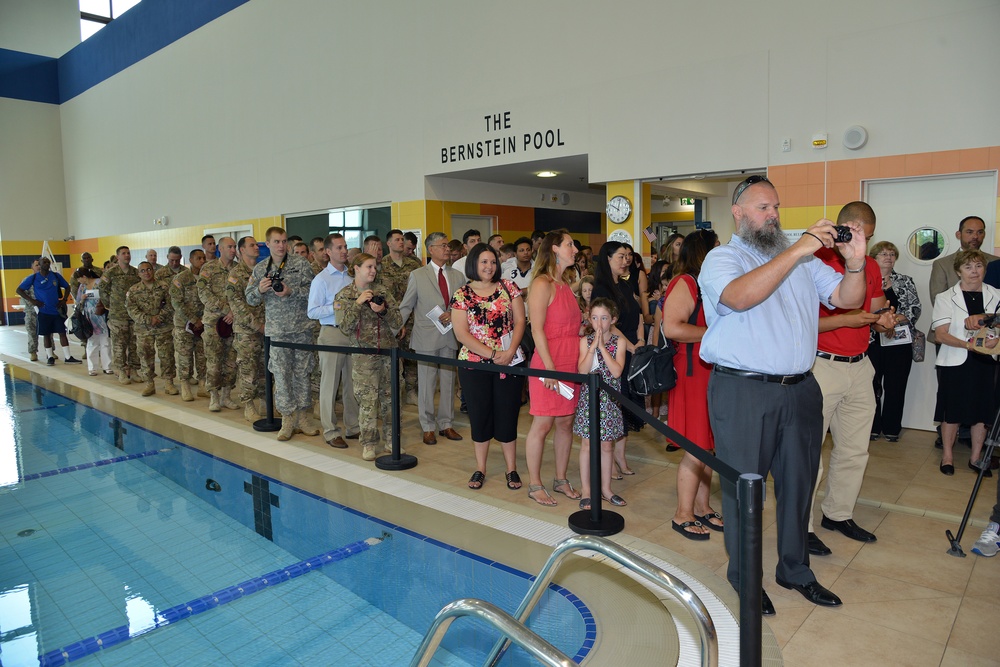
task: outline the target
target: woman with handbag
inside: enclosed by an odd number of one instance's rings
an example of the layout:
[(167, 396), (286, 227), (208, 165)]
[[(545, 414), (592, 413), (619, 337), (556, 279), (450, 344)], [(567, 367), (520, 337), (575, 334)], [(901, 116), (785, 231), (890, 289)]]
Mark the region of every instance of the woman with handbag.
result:
[(89, 322), (93, 332), (86, 342), (86, 359), (90, 376), (97, 376), (99, 368), (104, 374), (111, 375), (115, 374), (110, 368), (111, 363), (110, 340), (105, 308), (99, 297), (101, 279), (92, 269), (82, 268), (78, 270), (79, 285), (77, 294), (75, 295), (76, 307)]
[[(894, 265), (898, 257), (898, 248), (887, 240), (875, 244), (869, 253), (879, 267), (882, 278), (882, 287), (889, 306), (895, 308), (897, 325), (893, 338), (871, 331), (868, 354), (875, 371), (873, 380), (876, 403), (874, 420), (871, 429), (871, 441), (878, 440), (883, 434), (887, 442), (896, 443), (900, 436), (905, 394), (913, 358), (913, 342), (916, 322), (921, 313), (921, 304), (912, 278), (895, 272)], [(906, 338), (909, 342), (893, 342)]]
[[(666, 288), (662, 309), (662, 331), (664, 336), (678, 344), (673, 360), (678, 382), (668, 395), (668, 426), (706, 451), (714, 451), (714, 439), (709, 420), (707, 393), (711, 366), (700, 358), (700, 342), (707, 329), (707, 325), (697, 281), (702, 264), (709, 251), (719, 243), (716, 233), (707, 229), (693, 232), (684, 239), (678, 260), (674, 263), (674, 277)], [(723, 531), (723, 516), (709, 506), (713, 470), (686, 451), (677, 468), (677, 507), (672, 522), (673, 529), (690, 540), (707, 540), (710, 536), (709, 530)]]

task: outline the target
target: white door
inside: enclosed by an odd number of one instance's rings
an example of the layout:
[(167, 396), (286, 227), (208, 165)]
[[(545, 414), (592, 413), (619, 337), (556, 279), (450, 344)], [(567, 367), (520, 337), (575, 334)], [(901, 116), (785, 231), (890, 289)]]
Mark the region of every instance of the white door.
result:
[[(997, 204), (997, 171), (964, 175), (867, 181), (863, 184), (864, 198), (876, 212), (877, 226), (872, 243), (882, 240), (891, 241), (901, 252), (894, 269), (899, 273), (911, 276), (916, 284), (922, 308), (917, 327), (926, 333), (930, 325), (932, 310), (929, 288), (929, 280), (932, 261), (915, 259), (907, 250), (909, 235), (919, 227), (936, 228), (946, 240), (943, 256), (958, 251), (959, 243), (955, 235), (960, 220), (969, 215), (980, 216), (986, 222), (986, 238), (982, 249), (993, 254)], [(912, 366), (907, 391), (903, 420), (903, 427), (930, 430), (935, 428), (933, 417), (936, 397), (935, 352), (933, 345), (928, 345), (925, 361)]]
[(452, 230), (449, 240), (456, 239), (461, 241), (465, 232), (471, 229), (477, 229), (480, 233), (481, 239), (484, 244), (493, 233), (494, 225), (495, 221), (494, 216), (474, 215), (463, 215), (453, 214), (451, 217), (451, 226)]

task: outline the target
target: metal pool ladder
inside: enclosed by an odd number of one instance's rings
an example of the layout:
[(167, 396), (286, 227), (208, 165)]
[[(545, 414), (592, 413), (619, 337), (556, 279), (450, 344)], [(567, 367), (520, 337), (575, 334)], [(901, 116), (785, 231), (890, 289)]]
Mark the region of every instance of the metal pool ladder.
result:
[(598, 552), (618, 562), (628, 570), (669, 591), (687, 608), (697, 622), (700, 638), (701, 666), (706, 667), (718, 667), (718, 636), (713, 622), (704, 604), (684, 582), (633, 552), (609, 540), (597, 536), (576, 535), (562, 541), (549, 557), (513, 616), (487, 602), (472, 598), (460, 599), (448, 604), (438, 613), (411, 662), (409, 667), (427, 667), (452, 622), (460, 616), (476, 616), (497, 628), (503, 636), (492, 649), (485, 663), (486, 667), (493, 667), (512, 640), (541, 662), (552, 667), (569, 667), (577, 664), (551, 644), (526, 627), (525, 623), (554, 577), (556, 571), (564, 559), (573, 551), (586, 550)]

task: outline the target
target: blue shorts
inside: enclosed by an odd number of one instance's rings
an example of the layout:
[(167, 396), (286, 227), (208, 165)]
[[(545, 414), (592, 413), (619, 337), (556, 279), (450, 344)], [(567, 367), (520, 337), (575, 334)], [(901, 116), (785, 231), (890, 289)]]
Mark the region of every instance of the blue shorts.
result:
[(44, 336), (54, 334), (65, 334), (66, 330), (63, 318), (59, 315), (52, 315), (39, 313), (37, 320), (37, 335)]

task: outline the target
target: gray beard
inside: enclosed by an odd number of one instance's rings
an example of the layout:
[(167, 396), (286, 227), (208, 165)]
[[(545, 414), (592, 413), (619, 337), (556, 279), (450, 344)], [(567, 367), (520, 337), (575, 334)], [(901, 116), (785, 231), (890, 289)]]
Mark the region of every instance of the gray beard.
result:
[(769, 219), (762, 227), (754, 229), (746, 218), (742, 218), (739, 225), (739, 236), (747, 244), (761, 253), (768, 257), (775, 257), (790, 246), (790, 242), (781, 229), (780, 222), (776, 219)]

